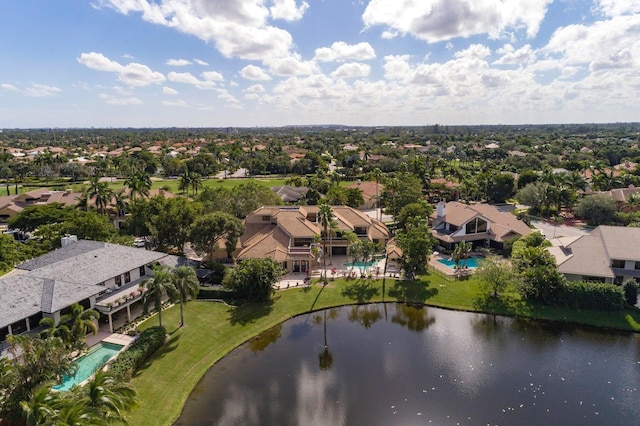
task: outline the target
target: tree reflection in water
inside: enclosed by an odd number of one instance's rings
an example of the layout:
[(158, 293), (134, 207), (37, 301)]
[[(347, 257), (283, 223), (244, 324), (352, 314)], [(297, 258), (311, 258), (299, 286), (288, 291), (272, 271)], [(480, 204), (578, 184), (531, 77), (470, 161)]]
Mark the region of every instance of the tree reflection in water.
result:
[(324, 329), (324, 342), (323, 351), (318, 355), (319, 363), (319, 369), (324, 370), (330, 369), (333, 363), (333, 356), (329, 349), (327, 337), (327, 315), (329, 315), (330, 319), (336, 319), (340, 312), (336, 309), (325, 309), (323, 312), (323, 317), (319, 315), (315, 315), (314, 318), (315, 321), (318, 325), (322, 320)]
[(417, 307), (405, 304), (395, 304), (396, 312), (391, 319), (392, 323), (398, 324), (406, 327), (410, 330), (418, 332), (428, 329), (431, 325), (435, 323), (435, 316), (429, 315), (427, 307)]
[(347, 319), (351, 322), (355, 322), (361, 324), (364, 328), (368, 329), (376, 322), (382, 318), (382, 314), (380, 310), (378, 305), (373, 304), (371, 305), (356, 305), (352, 306)]

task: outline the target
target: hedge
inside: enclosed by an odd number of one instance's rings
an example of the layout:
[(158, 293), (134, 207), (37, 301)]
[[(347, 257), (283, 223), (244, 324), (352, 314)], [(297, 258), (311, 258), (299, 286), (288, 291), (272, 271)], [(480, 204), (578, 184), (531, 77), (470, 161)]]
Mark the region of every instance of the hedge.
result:
[(237, 299), (238, 297), (237, 293), (233, 290), (226, 289), (221, 287), (214, 288), (208, 287), (200, 287), (200, 289), (197, 298), (206, 300), (215, 299), (230, 300)]
[(579, 309), (623, 310), (625, 302), (624, 292), (622, 287), (611, 284), (584, 282), (567, 282), (565, 288), (565, 305), (572, 308)]
[(141, 332), (137, 340), (118, 356), (110, 366), (109, 371), (120, 380), (127, 382), (131, 379), (133, 375), (165, 342), (166, 330), (164, 327), (155, 326), (147, 329)]

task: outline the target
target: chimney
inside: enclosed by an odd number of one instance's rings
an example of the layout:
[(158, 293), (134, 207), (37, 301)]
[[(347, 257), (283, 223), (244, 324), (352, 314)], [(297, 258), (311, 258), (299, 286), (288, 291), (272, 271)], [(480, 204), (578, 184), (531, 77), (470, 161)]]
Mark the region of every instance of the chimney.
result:
[(439, 218), (444, 217), (445, 213), (445, 202), (443, 201), (441, 201), (437, 204), (436, 209), (437, 217)]

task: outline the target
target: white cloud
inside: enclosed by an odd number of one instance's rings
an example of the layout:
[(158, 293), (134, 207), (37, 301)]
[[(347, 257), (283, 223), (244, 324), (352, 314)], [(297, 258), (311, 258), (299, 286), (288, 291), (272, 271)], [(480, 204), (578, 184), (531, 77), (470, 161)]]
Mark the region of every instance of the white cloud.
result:
[(330, 75), (334, 78), (354, 78), (367, 77), (370, 73), (371, 69), (370, 65), (353, 62), (344, 64), (339, 67)]
[(215, 86), (215, 82), (208, 80), (200, 80), (188, 72), (180, 73), (174, 72), (170, 72), (167, 76), (168, 80), (173, 82), (193, 85), (194, 86), (200, 89), (213, 89)]
[(264, 86), (260, 84), (256, 84), (251, 86), (244, 90), (247, 92), (253, 93), (257, 93), (264, 92), (265, 90)]
[(208, 66), (209, 64), (206, 62), (202, 60), (195, 58), (193, 60), (196, 64), (204, 66)]
[(177, 95), (178, 93), (178, 91), (172, 88), (164, 86), (162, 89), (163, 94), (170, 95)]
[(270, 73), (279, 76), (309, 75), (320, 72), (314, 61), (303, 61), (299, 54), (294, 54), (289, 56), (280, 58), (266, 58), (263, 62), (269, 69)]
[(459, 37), (467, 37), (478, 34), (487, 34), (496, 39), (504, 30), (525, 28), (529, 38), (536, 35), (552, 0), (420, 0), (372, 0), (367, 6), (362, 17), (366, 27), (381, 25), (386, 27), (386, 37), (399, 33), (403, 35), (408, 34), (431, 43)]
[(6, 91), (11, 91), (19, 93), (25, 96), (34, 97), (44, 97), (53, 96), (58, 94), (62, 92), (62, 89), (58, 88), (58, 87), (35, 83), (32, 83), (29, 87), (22, 89), (19, 88), (14, 85), (6, 83), (2, 83), (4, 84), (0, 84), (0, 88)]
[(517, 50), (510, 44), (506, 44), (495, 52), (503, 56), (494, 62), (495, 64), (506, 65), (522, 65), (532, 63), (535, 59), (535, 53), (532, 48), (531, 45), (527, 44)]
[[(160, 3), (149, 0), (102, 0), (102, 4), (110, 7), (122, 14), (139, 13), (144, 21), (171, 28), (183, 33), (195, 36), (207, 42), (213, 42), (217, 49), (226, 57), (237, 57), (250, 60), (259, 60), (270, 57), (278, 57), (287, 55), (293, 43), (291, 35), (285, 30), (268, 24), (267, 21), (271, 15), (264, 1), (252, 0), (165, 0)], [(275, 12), (282, 15), (291, 9), (286, 7), (278, 7)], [(283, 2), (285, 6), (290, 2)]]
[(218, 72), (214, 71), (206, 71), (202, 73), (201, 74), (202, 78), (207, 81), (224, 81), (224, 78), (222, 74)]
[(372, 59), (376, 57), (373, 47), (367, 42), (362, 42), (354, 45), (350, 45), (344, 42), (341, 41), (332, 43), (331, 47), (326, 47), (315, 49), (315, 59), (322, 62), (354, 60), (365, 60)]
[(129, 86), (146, 86), (152, 84), (156, 84), (165, 81), (164, 75), (158, 72), (152, 71), (148, 66), (137, 63), (131, 63), (124, 65), (109, 59), (100, 53), (91, 52), (89, 53), (83, 53), (77, 58), (78, 62), (92, 69), (107, 72), (113, 72), (118, 74), (118, 80)]
[(247, 93), (244, 95), (244, 99), (250, 100), (254, 100), (259, 99), (260, 96), (258, 94), (254, 93)]
[(107, 104), (112, 105), (118, 106), (135, 105), (139, 105), (144, 103), (138, 98), (134, 97), (128, 97), (120, 98), (109, 95), (104, 93), (99, 95), (99, 98), (104, 100)]
[(240, 71), (240, 75), (244, 78), (248, 80), (258, 81), (271, 80), (271, 77), (261, 68), (254, 65), (247, 65)]
[(174, 107), (179, 107), (183, 108), (188, 106), (186, 102), (184, 100), (168, 101), (164, 100), (160, 102), (163, 106)]
[(409, 63), (410, 55), (389, 55), (384, 57), (385, 62), (383, 66), (385, 73), (385, 77), (389, 80), (401, 80), (405, 78), (411, 71), (411, 67)]
[(636, 0), (598, 0), (593, 3), (596, 3), (595, 7), (599, 10), (604, 14), (611, 17), (627, 14), (640, 12), (640, 1)]
[(187, 66), (192, 64), (193, 63), (188, 60), (184, 59), (167, 59), (166, 64), (170, 66), (174, 66), (178, 67)]
[(286, 21), (296, 21), (302, 18), (304, 14), (309, 7), (308, 3), (306, 1), (302, 1), (299, 6), (296, 4), (296, 0), (273, 0), (273, 6), (269, 8), (272, 19), (282, 19)]

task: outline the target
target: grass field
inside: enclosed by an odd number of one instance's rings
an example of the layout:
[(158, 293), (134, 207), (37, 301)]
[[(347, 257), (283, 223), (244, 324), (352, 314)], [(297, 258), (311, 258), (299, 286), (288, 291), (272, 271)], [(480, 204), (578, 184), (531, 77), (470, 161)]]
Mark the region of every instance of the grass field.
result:
[[(200, 301), (188, 302), (185, 313), (185, 327), (179, 328), (179, 309), (176, 305), (163, 313), (163, 322), (170, 335), (169, 341), (132, 380), (143, 404), (131, 415), (130, 424), (141, 425), (170, 425), (177, 419), (188, 396), (199, 380), (212, 365), (236, 347), (264, 331), (292, 317), (328, 307), (377, 302), (408, 302), (459, 310), (480, 311), (541, 319), (564, 321), (640, 332), (640, 310), (633, 309), (617, 312), (579, 311), (530, 305), (522, 302), (514, 293), (497, 300), (482, 296), (478, 281), (473, 279), (452, 282), (432, 275), (415, 282), (391, 281), (334, 280), (325, 287), (315, 284), (307, 288), (298, 288), (278, 292), (271, 303), (247, 304), (237, 307), (232, 307), (219, 303)], [(141, 329), (158, 324), (155, 316), (140, 325)]]

